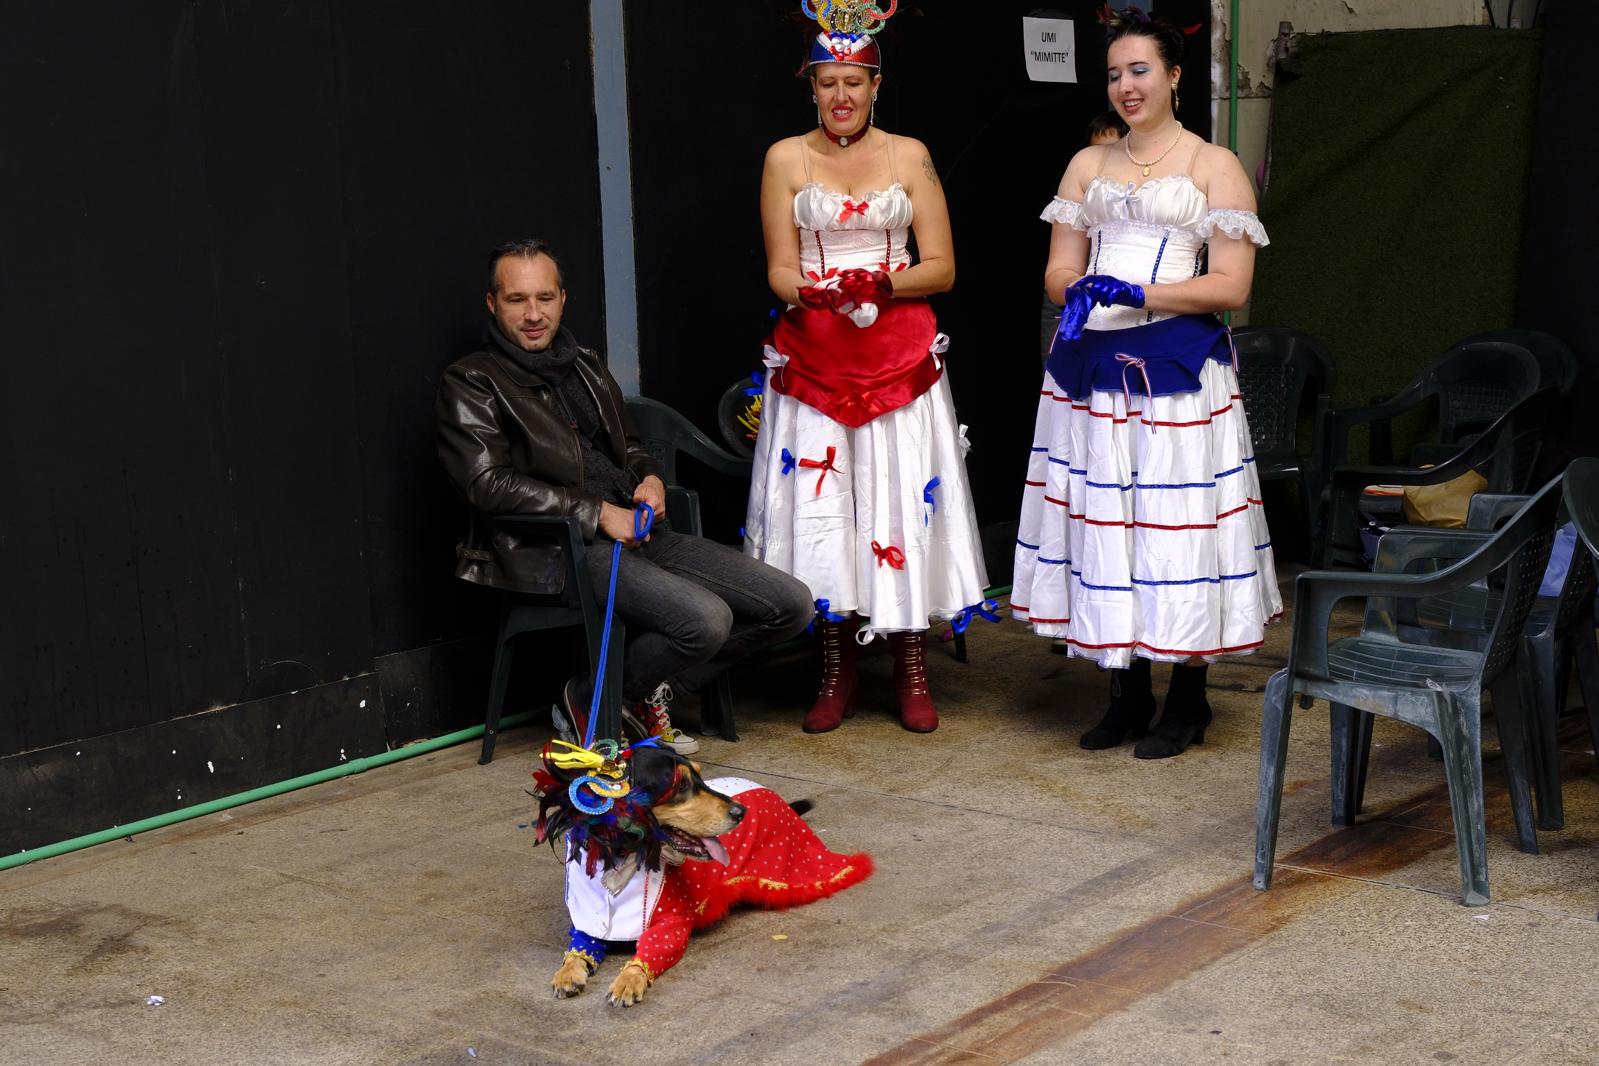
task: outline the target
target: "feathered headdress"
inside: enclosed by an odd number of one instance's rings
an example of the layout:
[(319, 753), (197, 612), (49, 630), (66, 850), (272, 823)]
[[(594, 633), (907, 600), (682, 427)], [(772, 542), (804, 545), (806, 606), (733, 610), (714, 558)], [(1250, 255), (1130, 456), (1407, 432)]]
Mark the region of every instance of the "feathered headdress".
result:
[[(534, 771), (534, 795), (541, 801), (535, 842), (539, 844), (568, 840), (567, 861), (583, 861), (586, 874), (593, 875), (601, 868), (609, 870), (636, 860), (649, 869), (660, 869), (662, 847), (669, 839), (653, 815), (652, 805), (670, 796), (678, 780), (673, 772), (641, 776), (636, 770), (635, 757), (661, 745), (652, 736), (621, 751), (613, 740), (600, 740), (585, 748), (555, 739), (541, 750), (542, 768)], [(664, 765), (669, 771), (673, 764), (670, 759)], [(652, 775), (660, 780), (643, 780)]]
[(876, 68), (881, 68), (881, 51), (874, 37), (897, 9), (899, 0), (889, 0), (886, 10), (871, 0), (801, 0), (801, 9), (804, 15), (817, 23), (821, 31), (811, 43), (806, 60), (798, 73), (802, 75), (817, 63), (844, 63)]

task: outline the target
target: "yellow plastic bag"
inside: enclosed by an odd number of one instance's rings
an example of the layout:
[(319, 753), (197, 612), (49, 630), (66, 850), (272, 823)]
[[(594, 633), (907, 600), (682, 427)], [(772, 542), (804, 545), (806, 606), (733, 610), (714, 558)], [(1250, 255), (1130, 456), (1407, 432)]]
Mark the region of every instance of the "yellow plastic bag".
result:
[(1405, 486), (1403, 493), (1403, 508), (1407, 523), (1447, 528), (1465, 528), (1471, 498), (1487, 487), (1488, 481), (1474, 470), (1441, 484), (1420, 486)]

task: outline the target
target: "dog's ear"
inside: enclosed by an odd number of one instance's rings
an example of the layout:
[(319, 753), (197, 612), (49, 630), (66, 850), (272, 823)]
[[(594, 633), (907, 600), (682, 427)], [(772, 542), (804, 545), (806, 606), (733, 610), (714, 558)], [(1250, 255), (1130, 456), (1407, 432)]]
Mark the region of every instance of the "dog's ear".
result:
[(653, 798), (659, 798), (673, 782), (679, 763), (679, 757), (669, 750), (654, 747), (636, 748), (629, 761), (629, 775), (634, 788), (644, 792)]

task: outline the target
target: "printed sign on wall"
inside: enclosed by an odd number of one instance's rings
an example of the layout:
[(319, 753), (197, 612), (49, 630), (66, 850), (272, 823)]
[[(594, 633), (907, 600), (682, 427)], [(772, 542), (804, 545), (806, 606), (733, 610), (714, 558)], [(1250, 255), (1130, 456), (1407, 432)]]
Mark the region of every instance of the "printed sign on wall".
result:
[(1023, 26), (1026, 69), (1031, 81), (1076, 83), (1073, 20), (1023, 17)]

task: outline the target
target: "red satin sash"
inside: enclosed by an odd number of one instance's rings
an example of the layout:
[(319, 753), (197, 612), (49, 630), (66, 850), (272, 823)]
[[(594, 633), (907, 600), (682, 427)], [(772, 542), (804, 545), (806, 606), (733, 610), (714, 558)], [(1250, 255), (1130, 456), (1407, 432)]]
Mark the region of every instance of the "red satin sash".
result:
[(938, 381), (942, 369), (929, 351), (937, 336), (936, 318), (924, 299), (893, 299), (881, 306), (878, 320), (866, 329), (857, 328), (847, 316), (795, 306), (782, 315), (768, 343), (789, 360), (772, 377), (772, 387), (853, 428), (913, 401)]

